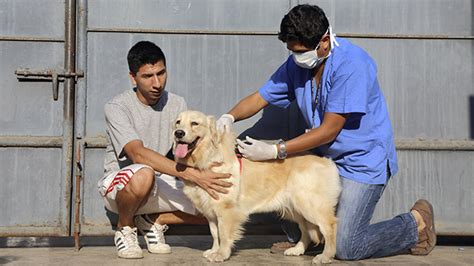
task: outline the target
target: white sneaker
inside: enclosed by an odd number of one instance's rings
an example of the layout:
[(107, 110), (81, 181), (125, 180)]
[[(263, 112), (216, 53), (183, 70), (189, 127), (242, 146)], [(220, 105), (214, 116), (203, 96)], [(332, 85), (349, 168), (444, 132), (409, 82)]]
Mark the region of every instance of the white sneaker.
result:
[(133, 228), (126, 226), (121, 229), (116, 231), (114, 241), (118, 252), (118, 256), (121, 258), (133, 259), (138, 258), (143, 258), (143, 254), (142, 250), (139, 245), (138, 241), (137, 232), (137, 228)]
[(151, 253), (166, 254), (171, 253), (171, 249), (169, 245), (165, 243), (164, 233), (168, 228), (167, 224), (161, 225), (153, 222), (148, 216), (147, 214), (136, 216), (134, 221), (140, 233), (143, 235), (146, 242), (148, 251)]

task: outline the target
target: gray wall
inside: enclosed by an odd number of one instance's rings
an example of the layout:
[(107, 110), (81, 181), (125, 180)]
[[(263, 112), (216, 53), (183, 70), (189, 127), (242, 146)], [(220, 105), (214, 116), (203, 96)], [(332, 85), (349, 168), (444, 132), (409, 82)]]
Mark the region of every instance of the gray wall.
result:
[[(473, 3), (469, 0), (410, 0), (379, 1), (375, 0), (308, 1), (320, 5), (326, 12), (336, 33), (365, 48), (377, 62), (380, 83), (386, 98), (397, 141), (400, 172), (390, 182), (376, 211), (375, 220), (382, 220), (408, 210), (417, 198), (423, 197), (433, 202), (437, 218), (437, 229), (442, 234), (459, 234), (474, 235), (473, 194), (473, 113), (474, 108), (473, 67), (474, 38)], [(190, 108), (217, 116), (227, 111), (243, 97), (259, 88), (288, 55), (285, 45), (276, 39), (281, 17), (300, 1), (283, 0), (237, 1), (203, 0), (199, 1), (104, 0), (87, 2), (85, 17), (86, 27), (78, 32), (79, 44), (78, 65), (87, 75), (79, 81), (76, 110), (78, 139), (87, 141), (83, 156), (83, 179), (81, 217), (82, 235), (111, 234), (110, 219), (96, 190), (96, 182), (102, 175), (104, 123), (102, 106), (114, 95), (131, 87), (127, 76), (126, 53), (135, 42), (146, 39), (156, 42), (166, 53), (169, 77), (167, 89), (185, 97)], [(64, 215), (73, 212), (67, 194), (67, 183), (61, 175), (61, 148), (28, 148), (11, 146), (0, 148), (1, 179), (0, 194), (5, 199), (0, 204), (0, 211), (9, 215), (0, 215), (0, 234), (20, 232), (25, 228), (32, 228), (40, 234), (53, 234), (51, 230), (68, 222)], [(50, 83), (38, 82), (18, 82), (13, 72), (18, 67), (43, 68), (62, 68), (64, 52), (61, 41), (22, 41), (0, 38), (1, 117), (0, 136), (20, 135), (55, 136), (61, 135), (62, 92), (58, 102), (52, 102)], [(64, 38), (64, 5), (61, 0), (41, 4), (31, 1), (0, 1), (0, 36), (39, 36), (57, 39)], [(288, 110), (269, 108), (255, 117), (236, 125), (237, 131), (268, 139), (294, 137), (301, 128), (298, 112), (294, 106)], [(21, 190), (14, 189), (29, 181), (31, 186), (21, 187), (24, 193), (35, 195), (35, 199), (9, 200)], [(16, 212), (19, 204), (37, 212), (36, 216), (29, 217)], [(266, 217), (263, 222), (275, 222)], [(53, 229), (44, 229), (45, 224)], [(64, 228), (60, 233), (68, 234)]]

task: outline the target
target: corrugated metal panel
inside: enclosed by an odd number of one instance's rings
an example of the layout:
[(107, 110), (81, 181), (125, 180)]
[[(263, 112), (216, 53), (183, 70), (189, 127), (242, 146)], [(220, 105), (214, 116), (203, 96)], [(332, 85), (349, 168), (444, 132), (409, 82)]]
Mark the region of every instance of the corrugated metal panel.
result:
[(69, 207), (69, 182), (64, 173), (62, 147), (64, 97), (62, 83), (60, 87), (59, 100), (54, 102), (51, 82), (25, 81), (18, 81), (14, 71), (19, 68), (44, 69), (63, 69), (64, 60), (64, 1), (0, 1), (0, 94), (0, 103), (2, 114), (0, 118), (0, 167), (1, 171), (0, 202), (0, 236), (22, 236), (64, 235), (68, 233), (70, 212)]
[(69, 211), (65, 207), (65, 186), (64, 181), (61, 177), (61, 153), (56, 149), (43, 149), (39, 148), (35, 149), (21, 148), (0, 148), (0, 169), (2, 169), (0, 177), (1, 181), (0, 192), (1, 197), (0, 204), (0, 208), (2, 215), (0, 215), (0, 235), (4, 236), (9, 235), (40, 235), (47, 234), (58, 235), (64, 232), (66, 217), (69, 217)]
[(83, 220), (80, 222), (85, 226), (89, 225), (92, 227), (99, 225), (100, 226), (106, 226), (110, 224), (110, 221), (106, 215), (107, 211), (104, 206), (104, 202), (97, 189), (97, 183), (103, 174), (103, 159), (105, 149), (86, 149), (85, 160), (84, 183), (83, 187), (85, 195), (84, 194), (83, 209)]
[(474, 69), (472, 65), (474, 56), (473, 41), (444, 40), (378, 40), (354, 39), (353, 41), (366, 49), (376, 60), (380, 85), (386, 97), (396, 138), (432, 138), (465, 139), (469, 138), (471, 129), (468, 120), (470, 115), (469, 96), (474, 95)]
[[(89, 6), (89, 28), (126, 28), (149, 29), (186, 29), (209, 30), (228, 30), (275, 31), (279, 28), (279, 24), (281, 17), (288, 9), (289, 3), (287, 0), (269, 0), (257, 1), (247, 0), (227, 1), (211, 0), (193, 1), (189, 0), (173, 1), (163, 0), (155, 1), (151, 0), (135, 1), (122, 0), (118, 1), (114, 0), (104, 0), (102, 1), (90, 1)], [(105, 16), (102, 14), (114, 14), (111, 16)]]
[(398, 151), (400, 171), (389, 183), (374, 216), (376, 221), (392, 217), (396, 214), (408, 212), (415, 201), (420, 198), (425, 198), (432, 202), (435, 214), (437, 231), (443, 234), (464, 235), (474, 235), (474, 219), (473, 206), (474, 198), (472, 173), (474, 172), (474, 153), (458, 151)]
[(23, 134), (28, 135), (61, 135), (62, 127), (62, 115), (63, 101), (62, 88), (58, 101), (53, 101), (52, 86), (50, 82), (19, 82), (14, 73), (17, 68), (26, 67), (38, 69), (41, 68), (62, 68), (63, 61), (63, 45), (54, 43), (34, 43), (10, 42), (0, 41), (0, 67), (1, 87), (2, 97), (0, 97), (0, 106), (2, 106), (2, 114), (0, 117), (0, 134), (5, 135)]
[(64, 0), (33, 1), (29, 0), (2, 0), (0, 3), (0, 36), (41, 36), (51, 38), (64, 38)]
[(455, 0), (451, 1), (439, 0), (390, 0), (386, 1), (372, 0), (350, 0), (342, 1), (320, 0), (310, 0), (306, 1), (297, 1), (303, 3), (310, 3), (318, 5), (323, 8), (337, 32), (360, 33), (397, 34), (417, 34), (440, 35), (473, 35), (472, 13), (473, 5), (472, 0)]

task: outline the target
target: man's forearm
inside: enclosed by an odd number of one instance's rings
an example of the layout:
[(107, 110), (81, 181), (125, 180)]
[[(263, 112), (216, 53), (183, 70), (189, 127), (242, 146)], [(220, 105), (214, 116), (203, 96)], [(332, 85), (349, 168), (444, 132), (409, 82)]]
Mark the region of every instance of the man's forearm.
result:
[(193, 175), (189, 172), (193, 169), (184, 165), (178, 164), (157, 152), (151, 150), (146, 148), (144, 148), (136, 155), (134, 159), (134, 163), (138, 163), (147, 165), (151, 167), (156, 171), (162, 173), (167, 174), (171, 176), (175, 176), (184, 180), (193, 181)]
[(342, 129), (349, 114), (339, 114), (327, 112), (325, 114), (323, 122), (321, 126), (313, 129), (311, 131), (301, 135), (286, 142), (286, 150), (288, 154), (291, 154), (312, 149), (317, 147), (321, 145), (327, 144), (335, 140), (338, 135)]
[(266, 106), (269, 104), (260, 96), (259, 92), (256, 92), (248, 96), (243, 99), (228, 112), (230, 114), (235, 118), (235, 121), (238, 121), (246, 119), (254, 115)]

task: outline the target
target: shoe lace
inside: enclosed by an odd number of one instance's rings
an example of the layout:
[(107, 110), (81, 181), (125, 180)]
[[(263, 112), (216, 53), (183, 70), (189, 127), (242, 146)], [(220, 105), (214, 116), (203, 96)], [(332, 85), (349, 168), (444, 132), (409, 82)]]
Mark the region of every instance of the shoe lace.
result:
[(155, 233), (158, 239), (158, 241), (164, 243), (165, 241), (164, 234), (168, 229), (169, 228), (166, 224), (162, 225), (158, 224), (155, 223), (152, 227), (153, 232)]
[(138, 229), (134, 228), (130, 230), (122, 230), (122, 234), (124, 235), (124, 242), (126, 243), (127, 247), (130, 247), (138, 245), (138, 241), (137, 230)]

